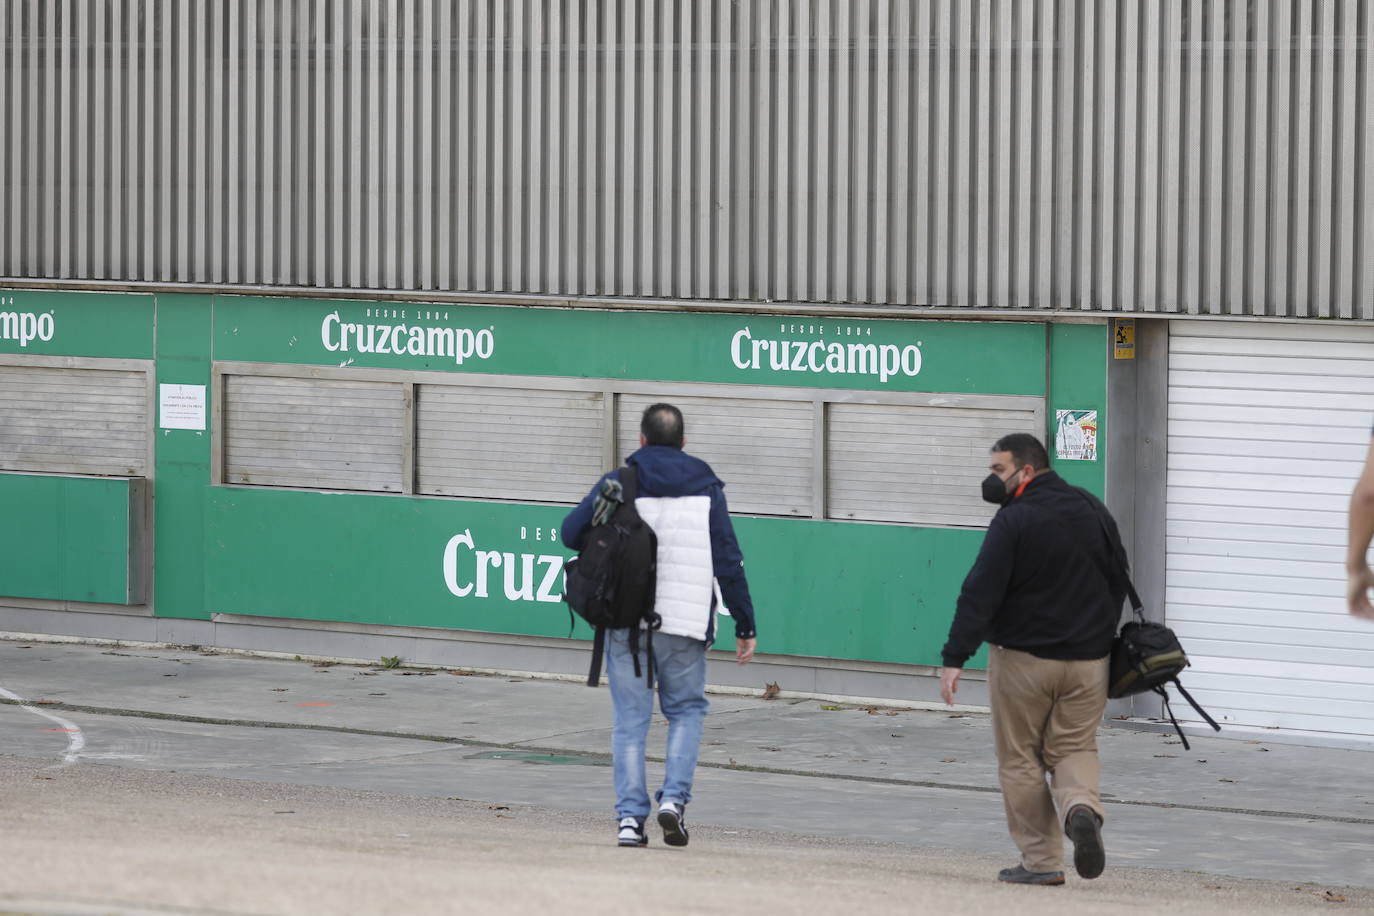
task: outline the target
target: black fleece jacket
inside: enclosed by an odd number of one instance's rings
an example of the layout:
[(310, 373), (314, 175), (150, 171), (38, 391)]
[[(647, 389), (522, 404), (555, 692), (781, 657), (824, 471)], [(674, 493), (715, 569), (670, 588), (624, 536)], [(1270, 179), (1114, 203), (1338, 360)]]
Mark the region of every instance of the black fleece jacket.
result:
[[(1001, 508), (992, 520), (980, 552), (963, 585), (948, 640), (942, 652), (944, 666), (962, 668), (983, 641), (1050, 659), (1078, 660), (1099, 658), (1109, 653), (1126, 593), (1122, 575), (1127, 559), (1115, 521), (1101, 502), (1081, 488), (1073, 487), (1052, 471), (1039, 471), (1020, 496)], [(1117, 559), (1112, 558), (1097, 514), (1105, 521)]]

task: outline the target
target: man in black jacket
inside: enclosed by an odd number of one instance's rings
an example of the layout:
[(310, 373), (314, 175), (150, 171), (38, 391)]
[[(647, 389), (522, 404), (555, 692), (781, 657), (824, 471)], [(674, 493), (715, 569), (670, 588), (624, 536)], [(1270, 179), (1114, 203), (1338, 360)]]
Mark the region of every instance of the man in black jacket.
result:
[(988, 683), (1000, 783), (1010, 832), (1021, 853), (1020, 865), (1000, 871), (999, 880), (1015, 883), (1063, 885), (1063, 834), (1067, 832), (1075, 847), (1074, 862), (1080, 877), (1096, 878), (1105, 867), (1096, 732), (1106, 705), (1108, 658), (1124, 598), (1125, 553), (1114, 521), (1100, 501), (1049, 471), (1046, 449), (1029, 434), (1010, 434), (991, 447), (990, 475), (983, 482), (984, 499), (1002, 505), (991, 523), (978, 556), (963, 585), (943, 655), (941, 695), (952, 706), (963, 666), (985, 640), (990, 644)]

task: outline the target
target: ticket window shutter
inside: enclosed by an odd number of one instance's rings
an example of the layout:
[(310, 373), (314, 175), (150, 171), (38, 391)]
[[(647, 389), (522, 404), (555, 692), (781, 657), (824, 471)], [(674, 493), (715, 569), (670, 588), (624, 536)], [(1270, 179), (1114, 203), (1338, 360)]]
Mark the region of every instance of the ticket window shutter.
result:
[(223, 412), (225, 433), (224, 478), (227, 483), (272, 486), (390, 492), (401, 492), (403, 484), (405, 406), (403, 385), (396, 383), (229, 375), (225, 379)]
[(0, 470), (116, 476), (148, 476), (148, 378), (144, 371), (0, 366)]
[(1004, 435), (1015, 432), (1038, 433), (1036, 413), (1030, 408), (963, 408), (834, 403), (828, 406), (827, 439), (827, 517), (834, 519), (905, 523), (954, 527), (986, 527), (997, 508), (981, 500), (980, 483), (987, 474), (989, 447)]
[(416, 493), (473, 498), (576, 504), (607, 469), (602, 455), (603, 395), (598, 392), (432, 385), (417, 385)]
[[(720, 397), (674, 396), (671, 402), (684, 413), (687, 452), (706, 461), (724, 483), (728, 506), (733, 513), (809, 517), (813, 515), (814, 413), (813, 402)], [(622, 394), (617, 409), (617, 453), (621, 462), (638, 448), (642, 410), (659, 399), (637, 394)]]

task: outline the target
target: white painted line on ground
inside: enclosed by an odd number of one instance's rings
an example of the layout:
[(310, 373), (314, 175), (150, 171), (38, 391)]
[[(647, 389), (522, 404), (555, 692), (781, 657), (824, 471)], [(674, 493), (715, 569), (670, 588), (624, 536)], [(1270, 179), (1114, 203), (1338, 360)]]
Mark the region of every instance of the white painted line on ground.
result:
[(63, 764), (73, 764), (81, 756), (81, 752), (85, 746), (84, 734), (80, 728), (68, 720), (51, 714), (38, 708), (25, 704), (24, 698), (0, 686), (0, 695), (18, 702), (22, 709), (45, 718), (59, 725), (67, 733), (68, 741), (68, 747), (63, 756)]

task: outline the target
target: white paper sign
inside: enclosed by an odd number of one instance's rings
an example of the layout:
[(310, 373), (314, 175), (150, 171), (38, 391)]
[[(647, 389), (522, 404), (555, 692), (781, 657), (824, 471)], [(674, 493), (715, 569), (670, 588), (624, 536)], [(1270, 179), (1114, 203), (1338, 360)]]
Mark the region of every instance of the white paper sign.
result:
[(160, 384), (160, 427), (165, 429), (205, 430), (205, 425), (206, 385)]

